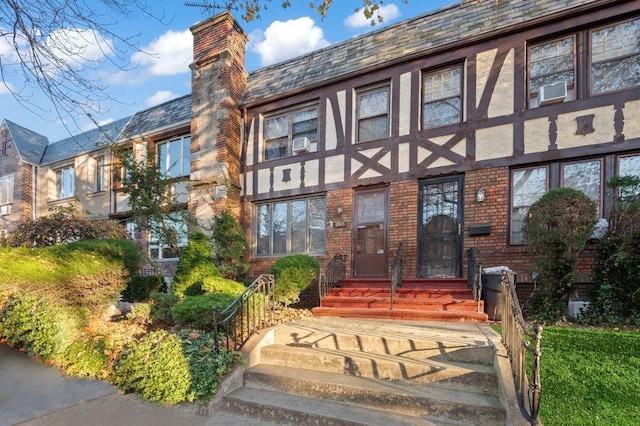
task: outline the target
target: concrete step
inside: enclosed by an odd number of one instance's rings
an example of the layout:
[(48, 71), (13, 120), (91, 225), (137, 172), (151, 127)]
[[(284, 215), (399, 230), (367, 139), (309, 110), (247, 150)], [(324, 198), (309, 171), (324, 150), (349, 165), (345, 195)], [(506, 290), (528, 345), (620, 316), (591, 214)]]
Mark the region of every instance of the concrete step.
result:
[(424, 384), (429, 384), (447, 389), (455, 389), (463, 391), (494, 395), (498, 395), (498, 384), (495, 370), (489, 366), (474, 364), (459, 364), (428, 360), (424, 361), (408, 357), (377, 353), (317, 348), (301, 345), (293, 344), (288, 346), (282, 345), (270, 345), (263, 348), (261, 352), (261, 364), (300, 368), (339, 374), (345, 374), (391, 381), (401, 381), (415, 385)]
[[(424, 278), (408, 277), (403, 277), (399, 288), (419, 288), (423, 289), (434, 288), (461, 288), (468, 289), (468, 284), (467, 279), (455, 278), (432, 278), (428, 279)], [(389, 278), (375, 278), (357, 277), (355, 278), (345, 278), (342, 283), (342, 287), (346, 288), (353, 287), (368, 287), (389, 288), (391, 282)]]
[[(394, 301), (393, 305), (394, 309), (421, 310), (443, 310), (447, 311), (482, 312), (484, 305), (473, 300), (465, 300), (448, 298), (444, 299), (428, 298), (411, 298), (397, 297)], [(354, 296), (348, 297), (330, 295), (322, 299), (322, 307), (364, 308), (385, 308), (389, 309), (391, 305), (391, 300), (390, 296)]]
[[(396, 292), (396, 299), (439, 299), (450, 300), (454, 299), (473, 300), (472, 294), (470, 290), (465, 288), (445, 288), (423, 289), (399, 288)], [(326, 296), (355, 297), (390, 297), (391, 292), (389, 288), (361, 287), (350, 287), (346, 288), (331, 288)]]
[[(343, 374), (336, 374), (304, 369), (260, 364), (244, 371), (244, 387), (258, 389), (271, 392), (276, 391), (304, 397), (349, 404), (366, 409), (374, 409), (414, 417), (430, 416), (435, 419), (473, 424), (492, 425), (505, 425), (506, 414), (497, 396), (450, 390), (423, 384), (414, 385), (403, 382), (391, 382)], [(236, 391), (224, 398), (233, 398)]]
[(458, 322), (479, 323), (488, 323), (488, 315), (483, 312), (461, 312), (442, 310), (393, 309), (385, 308), (367, 308), (317, 307), (312, 309), (313, 316), (322, 316), (369, 319), (386, 319), (401, 320), (424, 321)]

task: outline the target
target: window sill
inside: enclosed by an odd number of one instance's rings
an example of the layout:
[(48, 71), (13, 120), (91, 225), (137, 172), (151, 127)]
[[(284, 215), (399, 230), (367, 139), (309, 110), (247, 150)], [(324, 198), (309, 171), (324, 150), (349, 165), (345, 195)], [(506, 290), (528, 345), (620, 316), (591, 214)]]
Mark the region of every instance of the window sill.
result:
[(86, 197), (89, 199), (106, 195), (107, 193), (107, 192), (103, 190), (103, 191), (90, 192), (86, 194)]
[(55, 199), (51, 199), (47, 200), (47, 204), (50, 206), (54, 206), (68, 203), (76, 201), (75, 196), (70, 196), (70, 197)]

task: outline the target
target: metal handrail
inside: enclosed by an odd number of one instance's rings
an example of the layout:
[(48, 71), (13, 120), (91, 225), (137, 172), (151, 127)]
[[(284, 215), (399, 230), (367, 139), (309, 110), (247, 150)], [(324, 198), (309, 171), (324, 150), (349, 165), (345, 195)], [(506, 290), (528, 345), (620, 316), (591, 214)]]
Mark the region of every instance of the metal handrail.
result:
[(322, 300), (328, 293), (330, 289), (341, 285), (344, 280), (346, 273), (346, 265), (347, 255), (336, 254), (321, 271), (319, 275), (318, 287), (319, 289), (320, 307), (322, 304)]
[(468, 262), (468, 285), (472, 290), (472, 294), (474, 299), (477, 303), (477, 312), (482, 312), (481, 305), (480, 301), (482, 296), (482, 264), (476, 261), (474, 248), (470, 248), (467, 250)]
[(391, 293), (390, 308), (392, 311), (394, 303), (397, 289), (402, 285), (402, 273), (403, 251), (403, 244), (402, 240), (399, 244), (394, 261), (393, 261), (391, 269), (391, 280), (390, 287)]
[[(527, 416), (532, 425), (540, 424), (539, 412), (542, 390), (540, 379), (540, 366), (541, 350), (540, 341), (543, 327), (536, 322), (531, 326), (525, 323), (515, 288), (516, 274), (511, 271), (502, 271), (501, 281), (502, 293), (502, 315), (501, 319), (502, 331), (502, 341), (507, 351), (510, 360), (518, 397), (518, 401), (522, 410)], [(531, 378), (527, 377), (526, 366), (528, 352), (532, 357), (531, 370)]]
[(273, 325), (274, 311), (276, 305), (274, 291), (275, 280), (273, 275), (267, 274), (262, 274), (250, 285), (228, 306), (220, 313), (216, 307), (213, 308), (214, 322), (214, 340), (216, 352), (220, 351), (220, 337), (224, 338), (224, 346), (227, 351), (237, 351), (256, 331)]

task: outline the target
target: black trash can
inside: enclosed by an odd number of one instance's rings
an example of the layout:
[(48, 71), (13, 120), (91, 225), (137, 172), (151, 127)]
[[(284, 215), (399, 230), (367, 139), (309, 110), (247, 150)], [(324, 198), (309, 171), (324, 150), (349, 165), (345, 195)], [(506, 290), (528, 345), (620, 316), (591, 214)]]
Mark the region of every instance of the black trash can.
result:
[(502, 316), (502, 288), (501, 281), (502, 271), (505, 270), (511, 272), (509, 268), (505, 267), (497, 267), (493, 268), (487, 268), (482, 271), (482, 298), (484, 301), (484, 310), (488, 315), (489, 320), (496, 321), (500, 321)]

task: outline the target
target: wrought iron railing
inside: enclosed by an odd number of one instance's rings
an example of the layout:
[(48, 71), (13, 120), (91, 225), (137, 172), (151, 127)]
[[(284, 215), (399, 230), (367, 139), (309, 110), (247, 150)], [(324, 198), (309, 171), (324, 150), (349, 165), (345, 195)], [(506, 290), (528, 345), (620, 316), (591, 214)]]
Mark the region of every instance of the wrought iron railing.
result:
[(258, 330), (271, 326), (273, 322), (275, 306), (274, 286), (275, 282), (273, 275), (262, 274), (251, 285), (226, 308), (221, 313), (214, 306), (214, 335), (216, 352), (222, 347), (229, 351), (236, 351)]
[[(540, 423), (539, 412), (542, 389), (540, 381), (540, 367), (541, 349), (540, 345), (542, 326), (536, 323), (531, 326), (525, 323), (515, 289), (516, 274), (511, 271), (502, 271), (501, 281), (502, 293), (502, 339), (510, 360), (520, 407), (533, 425)], [(531, 361), (530, 377), (527, 376), (527, 367), (528, 357)]]
[(481, 306), (482, 288), (482, 264), (476, 261), (475, 252), (475, 248), (470, 248), (467, 250), (468, 264), (468, 285), (472, 290), (472, 294), (474, 299), (477, 303), (477, 312), (482, 312)]
[(320, 272), (318, 285), (319, 291), (320, 305), (322, 305), (322, 300), (328, 293), (330, 289), (341, 285), (345, 277), (346, 271), (346, 265), (347, 255), (336, 254)]
[(390, 308), (392, 311), (394, 303), (397, 289), (402, 285), (402, 277), (403, 249), (403, 245), (402, 240), (399, 244), (394, 260), (391, 267), (391, 282), (390, 287), (391, 293)]

